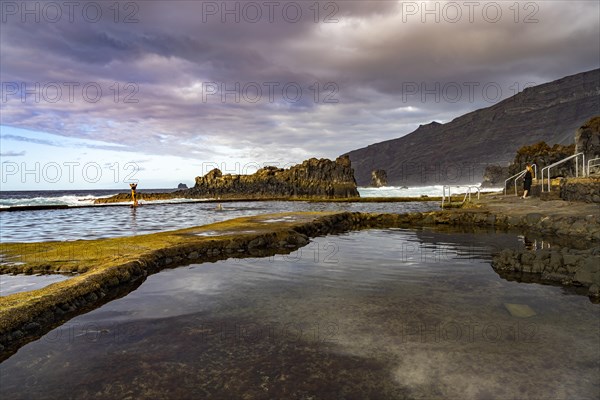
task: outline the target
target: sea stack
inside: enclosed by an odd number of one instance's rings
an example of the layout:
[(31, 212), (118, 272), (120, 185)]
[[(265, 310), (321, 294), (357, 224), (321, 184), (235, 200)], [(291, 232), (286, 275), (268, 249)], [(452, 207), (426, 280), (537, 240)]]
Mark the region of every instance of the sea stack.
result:
[(376, 169), (372, 171), (371, 186), (374, 187), (380, 187), (387, 186), (388, 183), (387, 178), (387, 174), (385, 170), (381, 169)]

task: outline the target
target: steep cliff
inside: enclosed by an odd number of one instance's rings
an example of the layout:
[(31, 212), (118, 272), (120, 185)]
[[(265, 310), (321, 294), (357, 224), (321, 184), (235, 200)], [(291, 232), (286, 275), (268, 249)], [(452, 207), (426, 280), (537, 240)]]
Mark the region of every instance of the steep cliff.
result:
[(372, 170), (386, 169), (390, 185), (423, 185), (480, 182), (485, 168), (489, 164), (508, 165), (520, 147), (543, 141), (547, 143), (568, 145), (574, 143), (573, 132), (593, 116), (598, 115), (600, 108), (600, 68), (570, 76), (548, 83), (528, 88), (516, 95), (492, 106), (463, 115), (445, 124), (433, 123), (421, 126), (415, 131), (403, 137), (375, 144), (349, 152), (358, 185), (365, 186), (370, 184)]

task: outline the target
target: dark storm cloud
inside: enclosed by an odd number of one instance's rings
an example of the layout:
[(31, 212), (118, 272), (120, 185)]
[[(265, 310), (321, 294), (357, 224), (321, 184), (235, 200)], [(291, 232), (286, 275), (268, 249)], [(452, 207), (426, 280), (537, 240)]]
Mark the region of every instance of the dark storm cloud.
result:
[[(73, 21), (21, 21), (19, 15), (3, 15), (1, 34), (2, 124), (78, 138), (100, 140), (113, 150), (133, 150), (144, 153), (181, 155), (182, 151), (211, 161), (226, 156), (265, 160), (274, 155), (296, 161), (309, 156), (334, 156), (371, 143), (400, 136), (431, 120), (446, 121), (470, 110), (491, 105), (529, 84), (537, 84), (598, 67), (600, 38), (597, 2), (528, 2), (536, 7), (521, 9), (518, 16), (511, 14), (510, 3), (501, 3), (503, 17), (494, 23), (481, 14), (482, 2), (470, 22), (463, 6), (463, 17), (455, 23), (447, 22), (442, 14), (439, 23), (430, 15), (423, 24), (421, 13), (411, 14), (411, 6), (421, 7), (422, 2), (364, 1), (318, 2), (320, 13), (315, 15), (314, 2), (296, 2), (303, 14), (296, 23), (280, 12), (288, 2), (281, 2), (271, 21), (264, 6), (261, 20), (250, 22), (254, 14), (242, 14), (247, 2), (229, 2), (227, 8), (239, 10), (240, 22), (234, 22), (235, 15), (225, 15), (226, 23), (221, 22), (220, 2), (137, 1), (132, 9), (121, 4), (117, 18), (108, 1), (103, 4), (102, 18), (93, 23), (75, 12)], [(29, 94), (22, 103), (22, 91), (11, 83), (40, 84), (43, 96), (38, 100)], [(54, 103), (49, 82), (74, 82), (78, 84), (69, 100), (68, 86), (62, 85), (62, 97)], [(481, 91), (487, 84), (502, 89), (497, 98)], [(83, 87), (103, 90), (99, 100), (82, 92)], [(428, 2), (429, 7), (443, 9), (446, 3)], [(523, 22), (534, 11), (535, 22)], [(422, 89), (438, 93), (423, 96)], [(463, 90), (456, 101), (456, 88)], [(231, 90), (223, 97), (220, 90)]]

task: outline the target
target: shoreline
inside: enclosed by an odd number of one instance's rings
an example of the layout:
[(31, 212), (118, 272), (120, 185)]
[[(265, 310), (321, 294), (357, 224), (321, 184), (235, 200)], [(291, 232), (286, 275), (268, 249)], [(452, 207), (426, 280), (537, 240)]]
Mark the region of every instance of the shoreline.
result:
[(589, 249), (577, 254), (540, 253), (540, 257), (525, 256), (531, 263), (524, 262), (523, 255), (531, 251), (509, 254), (504, 250), (495, 256), (491, 267), (513, 277), (535, 274), (541, 283), (588, 288), (588, 295), (595, 303), (600, 297), (600, 253), (600, 219), (596, 212), (597, 206), (578, 203), (576, 211), (571, 203), (560, 201), (519, 200), (514, 198), (500, 198), (496, 195), (483, 198), (459, 209), (405, 214), (381, 214), (338, 212), (301, 212), (272, 214), (240, 218), (202, 226), (138, 236), (68, 242), (12, 243), (0, 244), (4, 261), (17, 258), (20, 262), (0, 264), (0, 273), (79, 273), (72, 278), (34, 291), (18, 293), (0, 298), (0, 360), (5, 359), (22, 346), (75, 316), (101, 306), (121, 292), (128, 293), (148, 276), (163, 269), (193, 263), (206, 262), (233, 257), (258, 257), (291, 252), (309, 243), (311, 237), (372, 228), (396, 228), (447, 227), (450, 231), (461, 228), (511, 230), (554, 238), (584, 241)]

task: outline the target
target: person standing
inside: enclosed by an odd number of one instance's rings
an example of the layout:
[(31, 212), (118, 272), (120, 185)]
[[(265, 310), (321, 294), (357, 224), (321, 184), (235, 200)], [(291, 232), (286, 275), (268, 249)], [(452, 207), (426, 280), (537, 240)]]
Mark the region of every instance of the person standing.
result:
[(137, 207), (138, 206), (137, 197), (137, 192), (136, 194), (137, 187), (137, 183), (131, 183), (130, 185), (131, 191), (131, 195), (133, 203), (133, 207)]
[(528, 198), (528, 195), (531, 189), (532, 182), (533, 176), (533, 172), (532, 165), (528, 163), (527, 165), (526, 163), (526, 172), (524, 176), (524, 182), (523, 184), (524, 192), (522, 197), (523, 199)]

